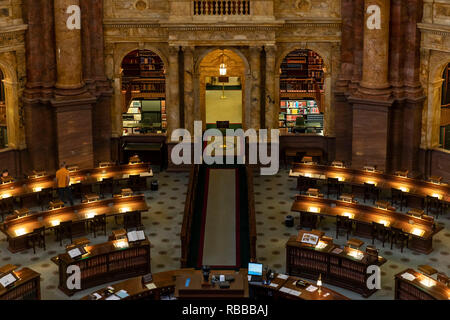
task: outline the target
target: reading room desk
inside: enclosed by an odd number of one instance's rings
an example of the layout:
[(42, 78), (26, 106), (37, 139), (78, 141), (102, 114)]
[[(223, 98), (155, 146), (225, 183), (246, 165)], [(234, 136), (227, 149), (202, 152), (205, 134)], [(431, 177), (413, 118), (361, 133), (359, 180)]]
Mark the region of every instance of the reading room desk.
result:
[(135, 212), (140, 213), (148, 210), (144, 195), (118, 197), (88, 203), (84, 203), (70, 207), (64, 207), (48, 211), (36, 213), (31, 213), (25, 216), (12, 219), (0, 224), (0, 230), (7, 236), (7, 240), (9, 244), (8, 249), (14, 253), (28, 248), (27, 241), (27, 235), (32, 232), (37, 228), (44, 227), (47, 229), (53, 229), (58, 227), (61, 222), (72, 221), (73, 225), (72, 229), (74, 234), (85, 234), (85, 227), (86, 221), (92, 219), (97, 215), (104, 214), (109, 217)]
[(18, 280), (6, 288), (0, 285), (0, 300), (41, 300), (40, 283), (40, 274), (28, 268), (23, 268), (17, 271), (18, 267), (13, 265), (8, 265), (0, 268), (0, 278), (1, 278), (9, 273), (13, 272)]
[(444, 228), (441, 226), (437, 226), (434, 221), (417, 217), (392, 210), (379, 208), (338, 200), (307, 196), (301, 195), (297, 195), (290, 211), (300, 212), (300, 214), (334, 217), (339, 216), (345, 216), (355, 223), (355, 234), (367, 238), (371, 238), (372, 234), (372, 222), (382, 223), (388, 228), (392, 227), (401, 229), (412, 237), (409, 243), (409, 248), (416, 251), (427, 254), (433, 250), (432, 245), (432, 237)]
[(395, 300), (450, 300), (450, 289), (448, 286), (412, 269), (407, 269), (395, 275)]

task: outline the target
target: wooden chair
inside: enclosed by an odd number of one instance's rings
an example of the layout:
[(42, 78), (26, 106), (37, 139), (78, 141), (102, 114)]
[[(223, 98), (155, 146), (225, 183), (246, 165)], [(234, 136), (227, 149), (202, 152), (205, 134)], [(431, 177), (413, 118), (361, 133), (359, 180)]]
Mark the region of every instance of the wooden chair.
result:
[(374, 204), (375, 204), (375, 201), (378, 201), (379, 197), (379, 190), (375, 185), (364, 182), (364, 204), (366, 201), (366, 199), (372, 199)]
[(99, 230), (103, 232), (106, 237), (106, 225), (107, 227), (106, 218), (106, 214), (101, 214), (103, 215), (98, 215), (96, 216), (92, 219), (88, 221), (88, 224), (90, 232), (93, 232), (94, 236), (94, 238), (96, 238), (97, 230)]
[(317, 184), (315, 179), (303, 176), (299, 176), (297, 180), (297, 188), (300, 193), (304, 192), (310, 188), (315, 188)]
[(301, 212), (300, 214), (300, 218), (299, 229), (308, 228), (315, 229), (317, 226), (318, 219), (317, 215), (312, 214), (308, 212)]
[(340, 215), (336, 216), (336, 239), (338, 239), (340, 229), (342, 229), (346, 231), (347, 235), (347, 241), (349, 238), (349, 236), (352, 231), (353, 227), (353, 223), (351, 219), (349, 217), (343, 216), (338, 216)]
[(426, 211), (428, 215), (433, 214), (436, 216), (436, 220), (440, 214), (442, 214), (444, 209), (443, 202), (441, 201), (436, 197), (434, 197), (427, 195), (426, 200)]
[(391, 188), (391, 206), (398, 205), (400, 206), (400, 211), (402, 211), (403, 207), (403, 206), (407, 207), (407, 198), (403, 196), (403, 191), (393, 188)]
[(63, 238), (68, 238), (70, 239), (70, 243), (72, 243), (72, 222), (71, 220), (69, 221), (61, 222), (60, 224), (55, 230), (57, 238), (58, 241), (59, 239), (60, 245), (61, 247)]
[(46, 188), (36, 194), (36, 197), (38, 205), (40, 206), (42, 211), (44, 211), (44, 207), (46, 207), (49, 202), (53, 200), (53, 188)]
[(341, 185), (339, 182), (338, 178), (334, 178), (328, 177), (327, 180), (327, 197), (330, 197), (330, 194), (336, 194), (336, 197), (339, 198), (341, 194)]
[(6, 221), (5, 220), (5, 217), (14, 213), (14, 202), (13, 197), (11, 197), (9, 198), (0, 200), (0, 213), (2, 217), (2, 222)]
[(105, 194), (108, 193), (113, 194), (114, 192), (114, 182), (112, 177), (110, 178), (105, 178), (101, 181), (100, 186), (100, 191), (102, 198), (105, 198)]
[(438, 273), (437, 274), (437, 281), (442, 283), (447, 286), (450, 284), (450, 278), (445, 274), (441, 272), (440, 272)]
[(390, 230), (391, 246), (391, 250), (393, 249), (393, 245), (399, 243), (401, 248), (401, 252), (403, 252), (403, 248), (406, 246), (408, 248), (409, 239), (409, 235), (402, 230), (402, 229), (391, 227)]
[(128, 212), (124, 214), (124, 228), (127, 230), (131, 228), (135, 228), (143, 226), (142, 225), (141, 220), (141, 216), (140, 212), (136, 211), (132, 211), (134, 212)]
[(389, 230), (385, 225), (380, 223), (372, 222), (372, 229), (371, 233), (372, 237), (372, 244), (374, 244), (375, 239), (378, 239), (382, 241), (382, 246), (384, 249), (385, 242), (386, 240), (389, 236)]
[(128, 181), (128, 187), (132, 189), (133, 190), (140, 191), (147, 188), (144, 185), (145, 182), (146, 184), (146, 179), (141, 178), (140, 175), (130, 175)]
[(27, 235), (27, 244), (32, 246), (34, 254), (36, 254), (36, 245), (39, 247), (43, 247), (44, 251), (46, 250), (45, 233), (45, 227), (41, 227), (33, 230), (33, 232)]

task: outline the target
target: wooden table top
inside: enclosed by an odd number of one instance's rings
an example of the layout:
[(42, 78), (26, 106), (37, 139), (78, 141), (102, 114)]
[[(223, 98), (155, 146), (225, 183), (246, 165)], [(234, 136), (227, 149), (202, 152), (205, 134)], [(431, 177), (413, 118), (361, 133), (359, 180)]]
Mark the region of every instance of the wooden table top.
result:
[[(113, 285), (112, 286), (115, 292), (122, 290), (125, 290), (131, 296), (135, 296), (148, 291), (154, 291), (163, 288), (171, 287), (175, 288), (177, 279), (189, 277), (196, 275), (201, 275), (201, 271), (192, 269), (177, 269), (179, 270), (174, 270), (152, 274), (153, 278), (152, 282), (156, 287), (153, 289), (148, 289), (145, 284), (142, 283), (142, 277), (134, 277)], [(289, 276), (274, 274), (275, 278), (270, 282), (274, 285), (260, 285), (263, 287), (275, 291), (277, 291), (284, 286), (288, 288), (302, 292), (299, 296), (292, 296), (295, 298), (306, 300), (349, 300), (348, 298), (334, 291), (324, 287), (322, 287), (320, 296), (317, 291), (313, 292), (310, 292), (305, 289), (309, 286), (302, 288), (296, 287), (292, 284), (300, 278)], [(241, 269), (237, 274), (240, 275), (245, 283), (246, 289), (246, 295), (248, 298), (248, 288), (247, 269)], [(231, 270), (222, 271), (218, 270), (213, 270), (210, 274), (236, 274), (236, 272)], [(94, 292), (101, 295), (106, 289), (106, 288), (98, 290)], [(81, 299), (84, 300), (89, 300), (89, 294)], [(313, 284), (305, 280), (303, 281), (309, 285)], [(106, 298), (102, 296), (100, 300), (104, 300)]]
[(363, 223), (371, 224), (373, 222), (385, 224), (388, 227), (393, 227), (401, 229), (405, 232), (419, 238), (428, 239), (444, 228), (441, 226), (436, 226), (433, 230), (433, 222), (417, 217), (405, 214), (400, 212), (367, 206), (361, 204), (351, 203), (339, 200), (319, 198), (301, 195), (297, 195), (290, 211), (303, 212), (309, 212), (312, 214), (335, 217), (336, 216), (347, 216), (351, 219)]
[(146, 238), (138, 243), (129, 243), (129, 247), (124, 248), (116, 245), (124, 241), (127, 242), (126, 240), (115, 240), (104, 243), (84, 247), (86, 254), (83, 255), (81, 259), (72, 259), (67, 252), (59, 255), (58, 256), (58, 261), (62, 261), (68, 264), (80, 260), (84, 260), (101, 255), (121, 251), (128, 248), (150, 246), (150, 241)]
[(11, 288), (4, 288), (4, 287), (0, 285), (0, 300), (2, 296), (10, 290), (21, 285), (22, 284), (27, 282), (35, 278), (40, 277), (40, 274), (31, 269), (25, 267), (20, 270), (16, 270), (14, 271), (15, 275), (19, 278), (14, 284)]
[[(450, 300), (450, 289), (444, 284), (421, 273), (409, 268), (395, 275), (395, 278), (399, 279), (406, 282), (410, 284), (439, 300)], [(415, 277), (414, 280), (409, 280), (402, 277), (404, 273), (408, 273)]]
[[(89, 184), (100, 183), (103, 179), (112, 178), (116, 180), (128, 179), (130, 175), (139, 175), (143, 177), (152, 177), (153, 173), (149, 163), (142, 163), (138, 164), (131, 164), (114, 166), (102, 168), (84, 169), (70, 172), (70, 181), (71, 185), (80, 183), (83, 184)], [(18, 180), (8, 183), (0, 184), (0, 200), (12, 197), (18, 197), (36, 194), (45, 189), (50, 188), (56, 188), (55, 174), (51, 175), (46, 175), (41, 177)]]
[[(296, 247), (303, 248), (314, 251), (321, 252), (338, 257), (344, 258), (352, 261), (367, 264), (369, 256), (366, 252), (356, 249), (347, 247), (342, 247), (333, 243), (328, 243), (324, 248), (317, 247), (297, 241), (297, 236), (291, 236), (285, 246), (291, 246)], [(378, 265), (380, 266), (388, 261), (382, 256), (378, 256)], [(363, 257), (360, 260), (359, 257)]]
[(297, 177), (301, 175), (317, 179), (336, 178), (343, 182), (350, 184), (362, 185), (365, 183), (371, 183), (380, 188), (393, 188), (401, 190), (405, 193), (421, 197), (432, 196), (436, 196), (441, 200), (450, 204), (450, 185), (446, 183), (436, 184), (432, 182), (382, 173), (380, 172), (370, 172), (363, 170), (335, 167), (315, 164), (293, 163), (290, 177)]
[(37, 213), (33, 213), (24, 217), (13, 219), (0, 224), (0, 230), (9, 238), (14, 238), (23, 237), (32, 232), (37, 228), (44, 227), (50, 229), (57, 227), (61, 222), (68, 221), (77, 222), (91, 219), (96, 215), (106, 214), (108, 216), (112, 216), (128, 212), (139, 211), (147, 211), (148, 207), (145, 201), (144, 195), (137, 195), (128, 197), (112, 198), (94, 202), (80, 204), (70, 207), (66, 207)]

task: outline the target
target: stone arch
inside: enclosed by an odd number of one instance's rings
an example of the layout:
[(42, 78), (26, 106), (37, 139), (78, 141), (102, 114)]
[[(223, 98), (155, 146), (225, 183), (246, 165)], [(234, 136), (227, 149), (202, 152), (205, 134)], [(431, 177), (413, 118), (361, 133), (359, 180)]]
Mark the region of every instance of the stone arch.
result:
[(243, 98), (243, 128), (246, 129), (251, 127), (248, 115), (250, 114), (251, 104), (251, 86), (252, 80), (250, 63), (246, 55), (238, 48), (227, 46), (216, 46), (212, 47), (209, 47), (197, 53), (194, 65), (194, 108), (196, 111), (196, 119), (203, 119), (203, 126), (205, 126), (205, 113), (201, 105), (200, 67), (203, 60), (211, 53), (217, 50), (229, 50), (238, 56), (241, 60), (244, 66), (244, 73), (243, 77), (244, 82)]
[[(164, 66), (167, 70), (169, 65), (167, 56), (160, 48), (150, 44), (145, 43), (142, 45), (135, 42), (128, 43), (114, 44), (112, 52), (113, 67), (112, 74), (112, 79), (114, 91), (114, 98), (112, 116), (112, 136), (116, 138), (122, 136), (122, 123), (121, 119), (122, 99), (122, 91), (121, 72), (120, 72), (123, 60), (130, 52), (137, 50), (150, 50), (159, 56), (163, 62)], [(165, 91), (168, 92), (168, 81), (166, 81), (166, 87)], [(166, 71), (166, 80), (167, 80), (168, 73)]]

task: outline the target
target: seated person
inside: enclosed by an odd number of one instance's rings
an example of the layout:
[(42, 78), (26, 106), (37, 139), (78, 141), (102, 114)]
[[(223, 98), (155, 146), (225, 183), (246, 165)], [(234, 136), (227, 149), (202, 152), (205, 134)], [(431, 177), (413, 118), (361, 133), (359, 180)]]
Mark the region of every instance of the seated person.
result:
[(4, 183), (9, 182), (13, 180), (12, 176), (10, 176), (8, 170), (7, 169), (3, 170), (3, 171), (1, 175), (1, 182)]

